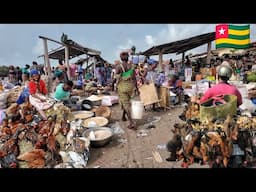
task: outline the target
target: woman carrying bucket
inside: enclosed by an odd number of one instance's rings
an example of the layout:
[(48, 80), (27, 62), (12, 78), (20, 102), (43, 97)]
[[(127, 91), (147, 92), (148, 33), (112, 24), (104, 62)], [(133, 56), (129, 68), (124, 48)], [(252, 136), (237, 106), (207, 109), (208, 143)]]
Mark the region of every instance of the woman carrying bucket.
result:
[(136, 129), (135, 124), (132, 119), (131, 114), (131, 104), (130, 100), (134, 95), (135, 81), (134, 70), (131, 63), (128, 63), (128, 59), (129, 55), (128, 52), (122, 52), (121, 51), (120, 56), (122, 63), (119, 64), (115, 66), (116, 71), (116, 75), (120, 75), (119, 82), (118, 80), (117, 87), (119, 98), (119, 100), (123, 110), (122, 120), (124, 121), (128, 120), (126, 118), (127, 115), (129, 122), (128, 128), (131, 129)]

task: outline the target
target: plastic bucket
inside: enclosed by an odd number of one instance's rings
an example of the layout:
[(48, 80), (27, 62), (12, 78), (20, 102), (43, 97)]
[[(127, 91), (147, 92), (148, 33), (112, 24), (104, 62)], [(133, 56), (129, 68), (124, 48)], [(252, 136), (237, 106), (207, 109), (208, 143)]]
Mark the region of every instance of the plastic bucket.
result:
[(142, 119), (144, 111), (144, 106), (143, 102), (139, 101), (137, 101), (133, 100), (132, 102), (131, 100), (131, 115), (132, 119)]

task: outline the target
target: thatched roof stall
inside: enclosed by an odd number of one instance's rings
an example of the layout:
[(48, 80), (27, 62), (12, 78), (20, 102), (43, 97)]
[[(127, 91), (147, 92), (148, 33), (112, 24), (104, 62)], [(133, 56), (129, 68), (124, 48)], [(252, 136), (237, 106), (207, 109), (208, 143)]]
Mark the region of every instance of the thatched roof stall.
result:
[(178, 54), (183, 53), (183, 59), (184, 57), (184, 53), (187, 51), (200, 46), (204, 44), (208, 43), (208, 52), (210, 52), (211, 46), (211, 42), (215, 40), (215, 32), (210, 32), (212, 33), (208, 33), (196, 36), (181, 40), (159, 45), (158, 46), (154, 46), (140, 54), (147, 56), (155, 55), (159, 55), (159, 62), (161, 65), (162, 61), (162, 55), (165, 54), (176, 53)]
[[(69, 59), (72, 59), (81, 55), (86, 54), (90, 56), (95, 56), (100, 54), (100, 51), (99, 51), (92, 49), (84, 47), (77, 46), (73, 47), (73, 46), (68, 48), (69, 54)], [(66, 47), (62, 46), (57, 49), (53, 51), (49, 52), (49, 58), (51, 59), (55, 59), (60, 60), (58, 59), (64, 60), (65, 58), (65, 48)]]
[[(44, 47), (44, 54), (39, 56), (40, 57), (44, 56), (45, 60), (45, 66), (47, 66), (48, 72), (49, 85), (48, 88), (51, 84), (51, 68), (50, 64), (49, 59), (53, 59), (64, 60), (65, 58), (65, 62), (67, 66), (67, 74), (69, 78), (70, 76), (69, 58), (70, 59), (79, 56), (83, 54), (87, 54), (87, 57), (92, 56), (96, 56), (101, 54), (101, 52), (97, 50), (84, 47), (70, 39), (67, 39), (67, 35), (63, 34), (62, 33), (61, 42), (45, 37), (41, 36), (38, 37), (42, 39), (43, 39)], [(48, 51), (47, 40), (50, 41), (60, 44), (61, 46), (56, 49), (49, 52)]]

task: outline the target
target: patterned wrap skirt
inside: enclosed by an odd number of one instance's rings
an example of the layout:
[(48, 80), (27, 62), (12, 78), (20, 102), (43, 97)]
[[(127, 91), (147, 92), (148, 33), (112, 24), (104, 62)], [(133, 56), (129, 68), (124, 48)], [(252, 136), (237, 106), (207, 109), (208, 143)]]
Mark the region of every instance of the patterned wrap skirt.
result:
[(118, 84), (118, 90), (119, 100), (121, 105), (124, 110), (129, 109), (129, 108), (131, 104), (130, 105), (130, 100), (134, 95), (134, 91), (135, 89), (134, 84), (132, 80), (121, 80)]

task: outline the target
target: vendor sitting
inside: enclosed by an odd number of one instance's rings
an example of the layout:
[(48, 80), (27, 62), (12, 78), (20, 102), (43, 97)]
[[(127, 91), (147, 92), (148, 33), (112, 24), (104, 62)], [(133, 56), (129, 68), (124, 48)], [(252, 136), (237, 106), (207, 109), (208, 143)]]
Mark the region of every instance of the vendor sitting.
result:
[(56, 88), (56, 90), (54, 94), (54, 99), (57, 101), (62, 101), (66, 99), (68, 99), (71, 94), (71, 91), (73, 87), (73, 82), (69, 80), (68, 81), (64, 83), (60, 83)]
[(83, 89), (84, 84), (83, 75), (80, 71), (79, 74), (78, 79), (75, 85), (75, 88), (78, 89)]
[(183, 93), (182, 82), (178, 77), (178, 76), (174, 74), (172, 75), (171, 76), (171, 77), (168, 83), (169, 83), (169, 86), (173, 87), (170, 90), (175, 94), (176, 94), (178, 100), (177, 102), (175, 101), (174, 100), (174, 104), (176, 104), (180, 103), (182, 99), (181, 98), (181, 97)]
[(32, 69), (30, 73), (31, 77), (31, 79), (28, 85), (29, 89), (29, 93), (30, 93), (29, 97), (29, 101), (37, 110), (43, 118), (45, 120), (47, 119), (46, 115), (43, 110), (45, 110), (51, 107), (52, 105), (52, 103), (48, 102), (46, 97), (47, 91), (45, 83), (40, 77), (39, 71), (35, 69)]
[(64, 77), (65, 79), (64, 74), (62, 71), (58, 70), (57, 69), (54, 73), (53, 81), (52, 86), (52, 93), (54, 93), (56, 89), (56, 88), (59, 84), (64, 82)]

